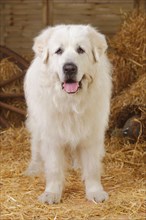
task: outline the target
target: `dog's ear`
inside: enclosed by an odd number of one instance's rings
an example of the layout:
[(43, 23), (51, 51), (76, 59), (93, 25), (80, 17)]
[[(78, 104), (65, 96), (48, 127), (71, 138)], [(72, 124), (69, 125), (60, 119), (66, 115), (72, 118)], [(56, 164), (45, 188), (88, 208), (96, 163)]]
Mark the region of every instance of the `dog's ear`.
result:
[(52, 32), (52, 28), (50, 27), (46, 29), (41, 32), (38, 36), (34, 38), (34, 44), (32, 48), (36, 55), (37, 56), (41, 57), (44, 63), (46, 63), (48, 59), (49, 56), (48, 47), (47, 47), (50, 36)]
[(105, 37), (103, 34), (101, 34), (92, 27), (90, 26), (88, 26), (88, 28), (89, 38), (90, 38), (93, 49), (93, 57), (96, 63), (97, 62), (98, 62), (101, 56), (104, 54), (108, 47)]

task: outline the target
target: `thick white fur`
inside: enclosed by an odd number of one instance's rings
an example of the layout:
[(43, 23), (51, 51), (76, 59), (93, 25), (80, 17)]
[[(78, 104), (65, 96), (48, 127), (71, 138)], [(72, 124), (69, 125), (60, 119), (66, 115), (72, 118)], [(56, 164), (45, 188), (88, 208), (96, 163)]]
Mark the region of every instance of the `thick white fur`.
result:
[[(70, 151), (76, 162), (80, 165), (82, 173), (82, 177), (85, 183), (86, 195), (89, 200), (94, 200), (98, 202), (102, 201), (108, 198), (108, 194), (103, 189), (101, 182), (101, 162), (104, 155), (104, 137), (106, 128), (108, 124), (108, 119), (110, 108), (111, 84), (111, 66), (106, 55), (107, 44), (104, 36), (90, 26), (78, 25), (59, 25), (54, 27), (50, 27), (44, 30), (39, 36), (35, 38), (33, 49), (36, 55), (26, 74), (24, 87), (28, 110), (27, 126), (31, 134), (31, 153), (32, 151), (31, 161), (27, 171), (30, 174), (36, 174), (40, 169), (43, 163), (46, 180), (46, 188), (44, 192), (40, 197), (41, 202), (46, 202), (50, 204), (59, 202), (61, 198), (65, 178), (66, 160), (66, 150)], [(82, 87), (76, 94), (68, 94), (62, 88), (62, 83), (64, 79), (63, 66), (67, 62), (72, 62), (76, 64), (78, 68), (77, 81), (82, 80)], [(85, 54), (79, 54), (75, 51), (78, 45), (84, 48)], [(60, 55), (54, 53), (59, 47), (63, 47), (64, 52)]]

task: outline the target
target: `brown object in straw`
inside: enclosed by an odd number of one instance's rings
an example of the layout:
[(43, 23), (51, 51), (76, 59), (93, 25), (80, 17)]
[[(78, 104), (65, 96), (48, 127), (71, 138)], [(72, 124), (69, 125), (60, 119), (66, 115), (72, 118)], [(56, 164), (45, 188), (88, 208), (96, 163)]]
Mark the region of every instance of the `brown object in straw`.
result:
[(124, 137), (128, 138), (131, 142), (136, 142), (142, 133), (142, 125), (138, 116), (134, 116), (130, 118), (129, 118), (124, 125), (123, 130), (122, 128), (122, 133)]

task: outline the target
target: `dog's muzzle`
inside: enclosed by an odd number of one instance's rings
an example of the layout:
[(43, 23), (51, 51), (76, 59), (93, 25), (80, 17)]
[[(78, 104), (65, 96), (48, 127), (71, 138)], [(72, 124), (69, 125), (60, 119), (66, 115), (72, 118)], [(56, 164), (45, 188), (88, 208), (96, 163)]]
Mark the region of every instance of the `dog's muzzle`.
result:
[(64, 82), (62, 83), (62, 87), (64, 90), (65, 91), (68, 93), (75, 93), (77, 92), (79, 87), (80, 87), (80, 85), (78, 81), (76, 81), (76, 77), (78, 70), (77, 66), (73, 63), (65, 63), (63, 67), (64, 78)]

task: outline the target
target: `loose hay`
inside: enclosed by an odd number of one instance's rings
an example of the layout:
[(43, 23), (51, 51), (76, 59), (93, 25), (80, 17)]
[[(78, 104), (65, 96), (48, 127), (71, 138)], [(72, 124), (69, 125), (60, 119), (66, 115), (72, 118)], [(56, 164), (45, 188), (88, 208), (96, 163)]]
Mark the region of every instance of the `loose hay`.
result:
[[(57, 205), (49, 205), (38, 202), (37, 198), (42, 192), (44, 190), (45, 182), (43, 177), (27, 177), (23, 175), (23, 173), (27, 166), (30, 157), (29, 144), (29, 137), (24, 127), (20, 128), (11, 128), (1, 133), (1, 160), (2, 164), (1, 169), (1, 195), (0, 199), (1, 205), (1, 219), (6, 220), (17, 220), (24, 219), (37, 220), (35, 219), (44, 220), (64, 219), (69, 220), (80, 220), (82, 219), (89, 220), (108, 219), (106, 220), (119, 219), (125, 220), (128, 219), (145, 219), (145, 209), (144, 202), (145, 196), (144, 173), (145, 171), (143, 161), (140, 160), (141, 157), (135, 152), (134, 156), (135, 160), (132, 159), (134, 151), (129, 144), (125, 144), (122, 139), (120, 140), (114, 137), (111, 140), (107, 139), (107, 154), (105, 160), (105, 172), (102, 181), (105, 188), (109, 193), (109, 200), (103, 203), (95, 204), (85, 199), (84, 186), (80, 179), (80, 172), (70, 171), (66, 181), (65, 191), (61, 203)], [(138, 144), (136, 148), (142, 148)]]

